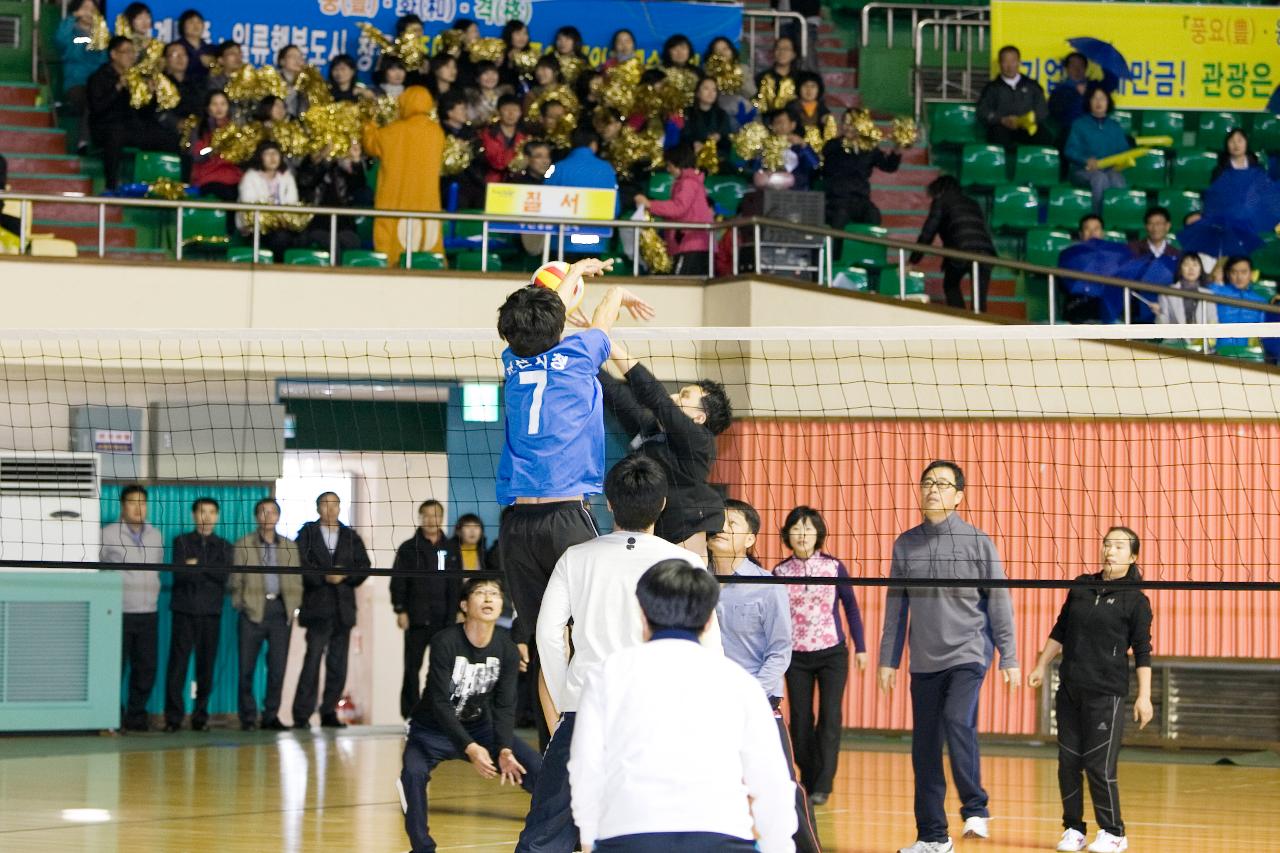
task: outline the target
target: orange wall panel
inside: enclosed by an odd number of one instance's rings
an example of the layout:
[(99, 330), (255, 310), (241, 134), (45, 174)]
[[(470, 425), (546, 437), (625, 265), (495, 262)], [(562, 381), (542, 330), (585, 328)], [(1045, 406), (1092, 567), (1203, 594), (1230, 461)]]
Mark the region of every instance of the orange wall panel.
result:
[[(897, 535), (920, 521), (915, 485), (924, 463), (949, 457), (964, 466), (968, 484), (960, 512), (993, 538), (1011, 578), (1068, 579), (1097, 568), (1100, 538), (1113, 523), (1132, 527), (1142, 539), (1140, 563), (1147, 578), (1228, 581), (1277, 580), (1274, 562), (1280, 555), (1280, 425), (1268, 422), (957, 421), (749, 421), (739, 422), (724, 435), (713, 479), (760, 510), (763, 527), (758, 549), (767, 568), (786, 556), (778, 532), (788, 510), (805, 503), (822, 510), (830, 532), (825, 550), (842, 559), (856, 577), (888, 577), (891, 546)], [(1280, 594), (1253, 592), (1160, 592), (1153, 594), (1155, 649), (1157, 655), (1280, 658)], [(846, 727), (910, 729), (905, 680), (889, 699), (875, 689), (874, 668), (883, 620), (884, 589), (857, 588), (873, 667), (860, 677), (853, 673), (845, 699)], [(1032, 666), (1065, 594), (1064, 590), (1013, 590), (1020, 656), (1025, 671)], [(1038, 707), (1033, 690), (1010, 697), (992, 676), (985, 687), (979, 716), (983, 732), (1034, 734)]]

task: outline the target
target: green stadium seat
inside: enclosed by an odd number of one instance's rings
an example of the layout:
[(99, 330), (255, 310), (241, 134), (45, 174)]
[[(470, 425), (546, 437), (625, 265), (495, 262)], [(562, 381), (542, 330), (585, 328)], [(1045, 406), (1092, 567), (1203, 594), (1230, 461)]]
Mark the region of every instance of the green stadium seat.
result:
[(1280, 117), (1266, 113), (1254, 114), (1250, 138), (1250, 143), (1253, 150), (1271, 153), (1280, 153)]
[(1261, 280), (1254, 283), (1251, 289), (1257, 294), (1263, 297), (1269, 303), (1277, 297), (1277, 281)]
[(1245, 345), (1217, 345), (1214, 350), (1215, 354), (1224, 357), (1250, 362), (1261, 363), (1265, 362), (1265, 352), (1261, 346)]
[(991, 225), (995, 230), (1015, 233), (1024, 232), (1039, 225), (1039, 199), (1035, 188), (1031, 186), (1006, 185), (995, 188)]
[(1077, 231), (1080, 219), (1085, 215), (1092, 212), (1092, 197), (1089, 190), (1063, 185), (1050, 188), (1048, 200), (1047, 225), (1058, 228), (1065, 228), (1073, 233)]
[(388, 268), (388, 256), (382, 252), (360, 249), (345, 250), (341, 256), (341, 265), (345, 267), (357, 267)]
[(1217, 154), (1207, 151), (1190, 151), (1188, 152), (1179, 152), (1174, 159), (1171, 185), (1177, 189), (1204, 190), (1210, 185), (1213, 171), (1217, 164)]
[(1049, 267), (1057, 267), (1059, 255), (1063, 249), (1072, 244), (1073, 240), (1071, 234), (1065, 231), (1052, 228), (1041, 227), (1029, 230), (1026, 235), (1026, 247), (1025, 258), (1027, 262)]
[[(478, 238), (482, 236), (483, 230), (483, 222), (476, 220), (453, 221), (453, 236), (455, 239)], [(484, 210), (478, 209), (460, 209), (456, 213), (467, 214), (482, 214)]]
[(1202, 210), (1203, 204), (1200, 194), (1194, 191), (1167, 189), (1161, 191), (1157, 197), (1156, 204), (1169, 210), (1174, 231), (1180, 230), (1184, 219), (1191, 213)]
[[(480, 271), (482, 267), (483, 252), (478, 251), (464, 251), (457, 254), (455, 268), (460, 271)], [(503, 267), (501, 257), (493, 252), (489, 253), (487, 268), (489, 272), (501, 271)]]
[(161, 177), (182, 182), (182, 167), (180, 157), (173, 154), (145, 151), (139, 151), (135, 158), (133, 178), (135, 182), (146, 183), (152, 183)]
[[(887, 247), (858, 241), (854, 239), (845, 239), (842, 244), (838, 261), (840, 267), (858, 266), (865, 269), (876, 270), (889, 266)], [(850, 223), (845, 226), (844, 231), (850, 234), (871, 236), (885, 238), (889, 236), (887, 228), (857, 223)]]
[(372, 244), (373, 238), (374, 218), (369, 216), (358, 216), (353, 220), (356, 227), (357, 236), (363, 245), (367, 245)]
[(1111, 114), (1111, 118), (1115, 120), (1126, 132), (1132, 135), (1135, 119), (1134, 113), (1128, 110), (1116, 109)]
[(1105, 191), (1103, 198), (1103, 219), (1113, 229), (1129, 233), (1137, 233), (1143, 230), (1145, 214), (1148, 207), (1147, 193), (1137, 190), (1112, 188)]
[(974, 104), (941, 103), (933, 105), (928, 129), (929, 143), (933, 146), (953, 146), (958, 147), (984, 140), (978, 123)]
[(324, 266), (330, 266), (330, 255), (328, 251), (311, 249), (296, 248), (286, 250), (284, 257), (284, 264), (289, 265)]
[[(905, 278), (905, 296), (918, 296), (926, 293), (926, 278), (924, 272), (914, 271), (908, 271)], [(883, 295), (896, 297), (902, 295), (902, 283), (897, 273), (889, 273), (880, 277), (878, 292)]]
[(1202, 112), (1198, 114), (1199, 123), (1196, 138), (1197, 146), (1203, 149), (1216, 151), (1222, 149), (1226, 135), (1230, 130), (1238, 128), (1243, 129), (1244, 125), (1240, 114), (1233, 112)]
[(1262, 278), (1271, 279), (1280, 278), (1280, 239), (1273, 239), (1265, 243), (1263, 247), (1255, 252), (1252, 256), (1253, 263)]
[(1013, 179), (1015, 183), (1040, 188), (1046, 188), (1057, 184), (1061, 179), (1060, 153), (1054, 148), (1034, 146), (1024, 146), (1017, 149), (1015, 159)]
[(183, 208), (181, 217), (184, 248), (191, 245), (224, 247), (228, 241), (227, 212), (222, 210)]
[(612, 255), (602, 256), (601, 260), (613, 260), (613, 267), (605, 272), (605, 276), (631, 276), (633, 273), (633, 266), (631, 261), (622, 254), (610, 254)]
[(650, 177), (647, 194), (650, 199), (657, 200), (670, 200), (674, 181), (673, 175), (665, 171), (660, 172), (656, 172)]
[(1173, 147), (1178, 148), (1182, 147), (1185, 129), (1185, 114), (1179, 111), (1147, 110), (1142, 113), (1137, 132), (1133, 135), (1142, 137), (1151, 136), (1170, 136), (1173, 140)]
[(963, 187), (992, 188), (1008, 182), (1005, 148), (990, 145), (970, 144), (963, 147), (962, 153), (960, 182)]
[(1117, 230), (1105, 230), (1103, 233), (1102, 239), (1110, 242), (1123, 243), (1127, 242), (1128, 238), (1124, 232)]
[(869, 276), (867, 270), (861, 267), (853, 266), (842, 269), (834, 270), (832, 287), (859, 292), (865, 292), (869, 290)]
[(235, 246), (227, 249), (226, 261), (233, 263), (243, 263), (274, 264), (274, 254), (271, 250), (259, 248), (255, 262), (252, 246)]
[(1134, 166), (1124, 170), (1122, 174), (1130, 188), (1141, 190), (1159, 190), (1165, 188), (1168, 184), (1168, 162), (1165, 152), (1161, 150), (1152, 150), (1147, 155), (1136, 158)]
[(409, 253), (402, 254), (400, 261), (400, 268), (410, 268), (410, 260), (412, 269), (428, 271), (435, 270), (443, 270), (447, 268), (446, 258), (444, 254), (435, 252), (413, 252), (411, 259)]
[(737, 215), (742, 199), (751, 191), (751, 185), (744, 179), (733, 176), (712, 176), (707, 179), (706, 184), (707, 193), (713, 205), (716, 214), (728, 217)]

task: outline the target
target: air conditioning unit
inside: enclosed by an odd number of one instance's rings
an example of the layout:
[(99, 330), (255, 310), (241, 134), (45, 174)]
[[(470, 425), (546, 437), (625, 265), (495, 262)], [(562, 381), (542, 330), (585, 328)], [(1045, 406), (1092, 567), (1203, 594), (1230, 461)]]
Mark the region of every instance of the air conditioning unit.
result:
[(0, 452), (0, 560), (34, 561), (56, 563), (73, 563), (98, 560), (100, 541), (100, 461), (97, 453), (49, 451), (45, 452)]

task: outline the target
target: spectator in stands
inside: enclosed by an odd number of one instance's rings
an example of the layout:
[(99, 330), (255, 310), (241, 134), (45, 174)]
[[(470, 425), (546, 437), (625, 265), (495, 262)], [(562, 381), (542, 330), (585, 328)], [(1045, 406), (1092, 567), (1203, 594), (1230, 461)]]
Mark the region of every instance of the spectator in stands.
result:
[[(123, 653), (122, 664), (129, 672), (126, 706), (122, 716), (122, 726), (125, 731), (145, 732), (149, 730), (146, 703), (154, 684), (158, 662), (158, 627), (157, 604), (161, 586), (159, 571), (130, 569), (118, 572), (122, 582)], [(148, 493), (144, 487), (133, 483), (121, 489), (119, 520), (103, 527), (101, 534), (100, 559), (103, 563), (149, 564), (158, 565), (164, 562), (164, 545), (160, 531), (147, 523)]]
[(704, 66), (707, 59), (714, 55), (737, 67), (737, 74), (741, 80), (741, 85), (733, 91), (729, 91), (722, 81), (718, 81), (720, 88), (718, 104), (731, 118), (734, 129), (744, 123), (753, 108), (750, 101), (756, 94), (755, 84), (751, 73), (740, 61), (740, 55), (737, 47), (731, 40), (719, 35), (710, 42), (704, 54)]
[(192, 731), (208, 731), (208, 707), (213, 685), (214, 667), (217, 655), (223, 606), (233, 555), (232, 544), (214, 533), (219, 517), (219, 503), (211, 497), (200, 497), (194, 503), (192, 509), (194, 530), (175, 537), (172, 544), (173, 583), (170, 604), (172, 619), (166, 682), (165, 732), (175, 732), (180, 728), (185, 715), (185, 700), (189, 683), (187, 675), (192, 653), (195, 659), (196, 693), (191, 718)]
[[(233, 607), (238, 611), (239, 685), (239, 717), (242, 730), (284, 731), (286, 727), (278, 717), (290, 642), (293, 617), (302, 603), (304, 585), (301, 575), (294, 573), (245, 572), (231, 574), (230, 584)], [(274, 499), (267, 497), (258, 501), (254, 511), (256, 530), (239, 539), (234, 545), (234, 565), (239, 566), (288, 569), (300, 566), (296, 544), (276, 531), (281, 509)], [(253, 688), (258, 658), (264, 641), (267, 645), (266, 663), (267, 677), (260, 722)]]
[(439, 122), (446, 135), (468, 141), (474, 140), (476, 132), (468, 120), (468, 113), (469, 109), (466, 95), (462, 92), (456, 90), (443, 95), (438, 104)]
[(177, 28), (177, 43), (182, 46), (188, 57), (187, 75), (202, 87), (207, 87), (210, 71), (209, 66), (212, 60), (210, 53), (211, 46), (205, 39), (207, 24), (205, 19), (199, 11), (189, 8), (179, 16)]
[[(1235, 256), (1227, 259), (1223, 265), (1225, 282), (1210, 286), (1210, 292), (1222, 296), (1264, 304), (1268, 302), (1266, 297), (1252, 289), (1254, 271), (1251, 260), (1244, 256)], [(1268, 315), (1264, 311), (1222, 304), (1217, 304), (1216, 309), (1218, 322), (1226, 324), (1237, 323), (1261, 323), (1268, 321)], [(1249, 345), (1249, 339), (1242, 337), (1219, 337), (1215, 343), (1219, 349), (1225, 346), (1241, 347)]]
[[(797, 122), (794, 115), (786, 109), (780, 109), (766, 115), (768, 125), (775, 136), (787, 139), (788, 147), (784, 154), (784, 171), (790, 174), (794, 182), (791, 188), (799, 191), (808, 190), (811, 182), (820, 165), (818, 156), (799, 134)], [(753, 168), (760, 174), (762, 167), (761, 161), (753, 161)]]
[(526, 164), (525, 168), (510, 178), (510, 182), (520, 184), (544, 184), (547, 172), (552, 168), (552, 152), (550, 144), (544, 140), (538, 139), (532, 139), (524, 143), (522, 150), (525, 157)]
[(694, 62), (694, 48), (689, 38), (683, 34), (678, 33), (670, 36), (666, 40), (660, 54), (661, 64), (664, 69), (672, 68), (696, 71), (696, 66)]
[(715, 78), (704, 77), (698, 83), (693, 104), (685, 110), (681, 141), (691, 143), (697, 151), (705, 144), (715, 145), (722, 168), (728, 167), (732, 154), (731, 135), (734, 129), (730, 117), (718, 104), (720, 94)]
[(500, 69), (501, 82), (509, 87), (517, 94), (522, 96), (530, 89), (531, 82), (522, 66), (517, 61), (527, 51), (530, 41), (530, 35), (526, 24), (519, 20), (509, 20), (503, 27), (501, 38), (505, 46), (504, 57)]
[(551, 55), (543, 55), (537, 62), (534, 68), (531, 84), (525, 95), (525, 106), (526, 112), (532, 103), (544, 92), (551, 87), (564, 83), (559, 64)]
[[(1158, 324), (1217, 323), (1217, 304), (1208, 301), (1192, 298), (1164, 295), (1160, 295), (1154, 310)], [(1183, 291), (1209, 293), (1209, 282), (1200, 256), (1193, 252), (1184, 252), (1179, 258), (1177, 275), (1172, 287)]]
[(448, 54), (437, 54), (428, 62), (425, 86), (437, 103), (448, 93), (456, 88), (461, 89), (458, 84), (459, 76), (459, 66), (456, 58)]
[(289, 117), (286, 99), (273, 95), (268, 95), (259, 102), (253, 112), (252, 119), (265, 125), (268, 129), (274, 124), (287, 121)]
[(613, 166), (599, 157), (600, 137), (590, 126), (576, 128), (571, 135), (571, 153), (557, 164), (545, 181), (547, 185), (567, 187), (583, 187), (618, 190), (617, 176)]
[(126, 6), (121, 14), (128, 29), (129, 36), (133, 42), (139, 56), (144, 52), (152, 40), (151, 32), (154, 24), (152, 12), (146, 4), (139, 2), (132, 2)]
[(1020, 144), (1052, 145), (1052, 136), (1045, 124), (1048, 117), (1048, 108), (1043, 88), (1036, 82), (1021, 73), (1021, 58), (1018, 48), (1008, 45), (1001, 48), (998, 55), (1000, 74), (983, 88), (977, 103), (977, 115), (979, 123), (986, 128), (987, 139), (990, 144), (1004, 146), (1010, 153)]
[(298, 622), (307, 629), (307, 648), (293, 703), (292, 716), (294, 729), (308, 729), (310, 716), (316, 708), (321, 657), (325, 658), (325, 685), (320, 707), (321, 727), (346, 728), (337, 715), (337, 705), (345, 689), (350, 630), (356, 623), (355, 589), (365, 581), (371, 564), (361, 537), (353, 530), (339, 521), (340, 499), (334, 492), (324, 492), (317, 499), (318, 520), (304, 524), (296, 539), (302, 568), (326, 571), (323, 575), (313, 573), (304, 575), (304, 595)]
[[(1090, 282), (1072, 279), (1066, 281), (1067, 294), (1064, 307), (1064, 317), (1069, 324), (1092, 324), (1101, 322), (1105, 307), (1100, 295), (1103, 286)], [(1081, 217), (1078, 223), (1077, 238), (1079, 243), (1105, 239), (1104, 223), (1101, 217), (1093, 212)], [(1059, 261), (1059, 266), (1066, 266)]]
[(450, 29), (461, 34), (461, 38), (456, 47), (450, 49), (449, 53), (457, 59), (458, 67), (457, 86), (464, 89), (474, 86), (476, 79), (476, 67), (470, 56), (470, 47), (481, 38), (479, 27), (475, 20), (466, 17), (456, 19)]
[[(666, 153), (666, 169), (674, 178), (670, 201), (651, 200), (641, 193), (634, 197), (635, 207), (647, 207), (652, 214), (666, 221), (709, 224), (714, 222), (714, 213), (708, 201), (704, 174), (696, 168), (693, 144), (684, 140)], [(710, 261), (709, 257), (710, 233), (705, 230), (667, 231), (665, 238), (669, 253), (674, 262), (673, 275), (705, 276), (710, 274)]]
[(1079, 242), (1094, 239), (1104, 239), (1105, 229), (1104, 221), (1100, 215), (1095, 213), (1083, 215), (1078, 223), (1077, 234)]
[(55, 32), (54, 43), (58, 50), (62, 65), (62, 83), (61, 98), (67, 114), (73, 116), (77, 122), (75, 138), (78, 149), (82, 151), (88, 147), (88, 126), (85, 120), (87, 111), (87, 84), (90, 76), (107, 61), (107, 55), (103, 51), (90, 49), (90, 41), (96, 16), (101, 14), (96, 0), (77, 0), (68, 6), (68, 13)]
[(1118, 82), (1110, 72), (1105, 72), (1101, 82), (1092, 82), (1087, 78), (1088, 60), (1082, 53), (1071, 52), (1064, 61), (1064, 79), (1052, 85), (1048, 101), (1048, 110), (1055, 123), (1059, 136), (1059, 147), (1064, 146), (1075, 121), (1088, 113), (1089, 88), (1100, 87), (1108, 93), (1114, 92)]
[(137, 60), (137, 49), (132, 41), (122, 35), (111, 38), (108, 49), (110, 61), (92, 74), (87, 86), (90, 127), (93, 140), (103, 151), (104, 176), (107, 188), (114, 189), (119, 183), (123, 149), (128, 146), (150, 151), (176, 152), (178, 148), (176, 135), (162, 127), (158, 121), (154, 103), (135, 110), (130, 103), (130, 95), (124, 76)]
[[(868, 663), (861, 616), (852, 588), (846, 585), (786, 586), (789, 595), (792, 631), (792, 656), (786, 674), (787, 692), (791, 700), (791, 730), (801, 782), (814, 805), (824, 805), (833, 788), (838, 763), (844, 693), (850, 669), (848, 643), (854, 644), (856, 670), (861, 675)], [(782, 542), (793, 555), (772, 570), (776, 577), (803, 577), (846, 578), (850, 576), (841, 561), (822, 550), (827, 538), (827, 526), (819, 510), (800, 505), (791, 510), (781, 528)], [(813, 714), (815, 692), (818, 706), (816, 722)], [(839, 617), (843, 607), (844, 621)]]
[(484, 179), (485, 171), (484, 162), (477, 151), (477, 130), (467, 121), (468, 109), (467, 97), (460, 91), (455, 90), (447, 94), (441, 99), (439, 108), (440, 124), (447, 137), (452, 137), (469, 145), (473, 151), (471, 164), (457, 174), (441, 176), (442, 197), (448, 198), (448, 187), (455, 182), (458, 186), (457, 207), (464, 209), (475, 209), (483, 207), (485, 198)]
[(487, 125), (478, 135), (486, 169), (485, 174), (486, 183), (503, 182), (509, 179), (509, 168), (530, 138), (520, 129), (523, 112), (520, 98), (508, 92), (499, 98), (495, 121)]
[(188, 116), (200, 115), (206, 93), (205, 85), (207, 77), (198, 77), (190, 73), (188, 53), (182, 42), (175, 41), (168, 44), (165, 49), (164, 58), (165, 64), (164, 73), (173, 83), (178, 91), (180, 100), (176, 107), (159, 113), (159, 122), (167, 129), (177, 134), (182, 123)]
[(1225, 137), (1223, 149), (1218, 153), (1218, 162), (1212, 173), (1212, 180), (1216, 180), (1222, 174), (1231, 170), (1247, 170), (1254, 169), (1263, 171), (1257, 154), (1251, 151), (1247, 134), (1241, 128), (1232, 128)]
[(298, 88), (299, 76), (307, 65), (305, 55), (299, 47), (291, 43), (281, 48), (276, 54), (276, 67), (285, 84), (286, 93), (284, 97), (286, 111), (290, 117), (297, 118), (309, 107), (307, 96)]
[(212, 91), (205, 96), (203, 117), (190, 146), (191, 168), (190, 181), (204, 195), (231, 202), (239, 199), (239, 185), (243, 177), (243, 170), (236, 164), (225, 159), (212, 148), (212, 136), (215, 131), (228, 125), (231, 120), (229, 100), (223, 91)]
[(499, 70), (493, 62), (484, 61), (476, 64), (475, 75), (475, 85), (468, 93), (468, 120), (478, 126), (486, 125), (497, 116), (499, 100), (513, 90), (501, 84)]
[[(413, 37), (422, 38), (424, 31), (423, 22), (418, 15), (410, 13), (397, 17), (395, 32), (395, 38)], [(418, 68), (407, 72), (405, 83), (406, 87), (417, 85), (425, 86), (428, 79), (424, 68)], [(387, 59), (387, 53), (382, 53), (382, 60)]]
[[(250, 204), (265, 204), (287, 206), (301, 204), (294, 175), (290, 170), (278, 143), (268, 140), (259, 144), (239, 184), (238, 202)], [(269, 230), (260, 230), (259, 245), (273, 252), (275, 257), (282, 259), (287, 250), (299, 246), (302, 242), (299, 233), (282, 227)], [(253, 231), (253, 214), (236, 213), (237, 228), (242, 235), (249, 236)]]
[(357, 101), (362, 98), (372, 98), (374, 92), (356, 79), (357, 69), (355, 58), (347, 54), (339, 54), (330, 59), (328, 67), (328, 78), (329, 88), (335, 102)]
[(227, 40), (220, 43), (214, 52), (215, 58), (214, 64), (211, 68), (208, 80), (208, 88), (212, 91), (219, 91), (224, 90), (231, 77), (244, 66), (243, 51), (240, 45), (236, 41)]
[(580, 115), (585, 118), (589, 118), (594, 110), (601, 105), (601, 99), (605, 82), (604, 74), (600, 71), (593, 69), (587, 69), (580, 74), (574, 87), (575, 94), (579, 100), (581, 107)]
[[(404, 667), (400, 700), (400, 715), (407, 719), (421, 695), (422, 688), (420, 674), (424, 657), (432, 636), (455, 622), (456, 606), (461, 583), (457, 578), (433, 575), (393, 574), (390, 584), (391, 603), (396, 614), (397, 624), (404, 633)], [(438, 500), (428, 499), (418, 507), (418, 527), (413, 536), (398, 547), (392, 569), (394, 573), (413, 571), (422, 572), (442, 571), (448, 567), (449, 543), (443, 531), (445, 513), (443, 505)]]
[[(373, 202), (367, 183), (364, 157), (360, 143), (356, 140), (347, 151), (334, 151), (332, 146), (303, 158), (298, 168), (296, 181), (300, 200), (303, 204), (324, 207), (351, 208), (368, 208)], [(308, 245), (329, 249), (332, 243), (331, 216), (323, 215), (314, 218), (305, 233), (302, 242)], [(355, 218), (351, 216), (338, 216), (336, 231), (336, 248), (341, 252), (361, 247)]]
[[(943, 247), (986, 255), (996, 255), (995, 249), (982, 208), (975, 200), (963, 193), (957, 179), (949, 175), (942, 175), (928, 185), (927, 192), (931, 200), (931, 205), (917, 242), (928, 246), (940, 235)], [(943, 259), (944, 289), (947, 306), (963, 309), (965, 305), (961, 287), (964, 278), (972, 275), (972, 264), (967, 261)], [(980, 264), (977, 287), (978, 307), (985, 308), (992, 267), (987, 264)], [(911, 254), (910, 264), (918, 264), (923, 257), (921, 252)]]
[[(819, 68), (818, 57), (819, 29), (821, 22), (821, 3), (817, 0), (772, 0), (773, 7), (780, 11), (798, 13), (804, 17), (807, 31), (807, 54), (802, 58), (806, 67), (817, 72)], [(800, 26), (789, 18), (783, 24), (781, 32), (790, 37), (798, 51), (801, 45)]]
[(1129, 245), (1134, 258), (1159, 258), (1167, 254), (1172, 255), (1178, 250), (1168, 238), (1171, 225), (1171, 215), (1165, 207), (1155, 206), (1147, 210), (1144, 218), (1145, 240), (1132, 241)]
[(896, 146), (887, 151), (880, 145), (865, 151), (858, 146), (858, 131), (853, 119), (854, 111), (848, 110), (842, 123), (842, 137), (828, 141), (822, 151), (822, 171), (826, 201), (825, 208), (827, 225), (836, 229), (843, 229), (849, 223), (881, 225), (881, 212), (872, 200), (870, 180), (875, 168), (887, 173), (897, 172), (903, 156)]
[(790, 104), (788, 108), (795, 118), (802, 134), (806, 128), (813, 127), (822, 129), (831, 111), (824, 103), (825, 85), (820, 74), (809, 71), (803, 71), (797, 77), (797, 99)]
[(602, 66), (605, 70), (626, 62), (638, 56), (636, 42), (634, 34), (626, 28), (615, 31), (610, 41), (607, 61)]
[(567, 84), (572, 85), (576, 82), (577, 74), (591, 67), (584, 47), (583, 38), (579, 29), (571, 24), (561, 27), (556, 31), (549, 56), (557, 62)]
[(378, 96), (384, 96), (397, 99), (404, 93), (407, 71), (403, 61), (395, 57), (385, 57), (378, 72), (374, 93)]
[(466, 513), (457, 519), (452, 537), (448, 540), (448, 558), (447, 567), (452, 570), (475, 571), (485, 571), (488, 567), (489, 555), (486, 549), (485, 529), (482, 519), (474, 513)]
[(1064, 152), (1071, 169), (1070, 176), (1073, 184), (1091, 189), (1094, 213), (1101, 213), (1104, 192), (1108, 189), (1126, 187), (1127, 183), (1122, 172), (1113, 167), (1100, 168), (1097, 161), (1131, 149), (1131, 140), (1123, 128), (1110, 115), (1115, 106), (1111, 96), (1101, 85), (1089, 87), (1086, 102), (1089, 114), (1081, 117), (1071, 126)]
[[(366, 154), (380, 160), (375, 206), (380, 209), (430, 211), (440, 211), (439, 172), (444, 146), (444, 131), (431, 115), (435, 108), (434, 99), (425, 87), (410, 86), (400, 98), (400, 119), (382, 128), (372, 123), (366, 125), (363, 135), (363, 146)], [(374, 241), (376, 250), (387, 254), (391, 266), (398, 264), (403, 251), (438, 251), (440, 247), (440, 229), (437, 223), (426, 221), (402, 222), (389, 218), (380, 218), (375, 222)], [(402, 243), (401, 226), (409, 243)]]
[(800, 69), (797, 64), (798, 54), (795, 39), (784, 35), (779, 37), (775, 42), (773, 50), (773, 62), (770, 67), (756, 76), (755, 82), (758, 90), (767, 81), (771, 81), (776, 90), (780, 90), (783, 81), (788, 80), (794, 85), (796, 81), (796, 77)]

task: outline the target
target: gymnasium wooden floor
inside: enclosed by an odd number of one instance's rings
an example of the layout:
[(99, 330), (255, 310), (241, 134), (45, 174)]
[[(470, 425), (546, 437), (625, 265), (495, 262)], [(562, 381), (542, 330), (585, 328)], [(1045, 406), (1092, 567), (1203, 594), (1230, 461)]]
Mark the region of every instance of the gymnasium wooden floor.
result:
[[(355, 728), (339, 734), (247, 734), (226, 730), (203, 734), (0, 738), (0, 851), (26, 853), (48, 851), (232, 853), (335, 851), (393, 853), (407, 849), (394, 781), (399, 772), (401, 739), (395, 729)], [(1263, 766), (1213, 766), (1209, 757), (1130, 752), (1121, 759), (1121, 787), (1132, 851), (1255, 851), (1280, 849), (1280, 768), (1274, 760)], [(836, 793), (819, 812), (819, 831), (828, 852), (892, 851), (914, 839), (909, 758), (898, 742), (858, 742), (854, 750), (843, 752)], [(984, 753), (984, 780), (993, 798), (993, 839), (957, 842), (957, 850), (986, 852), (1052, 850), (1060, 832), (1055, 767), (1047, 752), (1023, 748), (989, 748)], [(455, 761), (439, 769), (431, 787), (432, 830), (442, 851), (512, 850), (529, 801), (523, 791), (480, 780), (468, 766)]]

